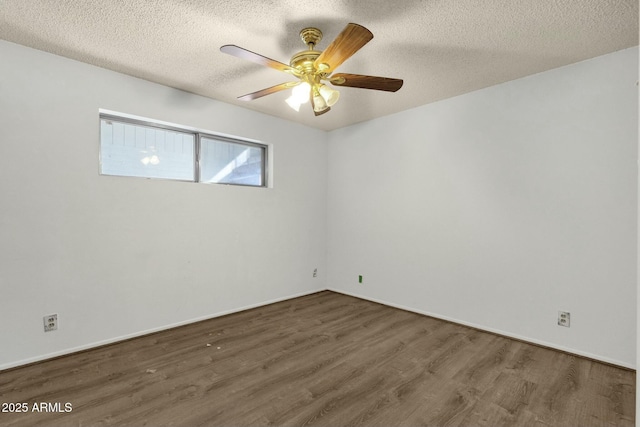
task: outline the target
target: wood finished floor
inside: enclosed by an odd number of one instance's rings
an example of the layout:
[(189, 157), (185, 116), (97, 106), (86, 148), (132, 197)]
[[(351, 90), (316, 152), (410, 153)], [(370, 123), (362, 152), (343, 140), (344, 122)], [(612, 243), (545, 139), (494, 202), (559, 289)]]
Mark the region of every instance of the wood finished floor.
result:
[(353, 426), (633, 426), (635, 417), (635, 376), (634, 372), (439, 320), (327, 291), (150, 335), (128, 341), (0, 373), (0, 403), (29, 403), (29, 412), (34, 403), (72, 403), (72, 413), (0, 413), (0, 426), (97, 426), (102, 425), (171, 426)]

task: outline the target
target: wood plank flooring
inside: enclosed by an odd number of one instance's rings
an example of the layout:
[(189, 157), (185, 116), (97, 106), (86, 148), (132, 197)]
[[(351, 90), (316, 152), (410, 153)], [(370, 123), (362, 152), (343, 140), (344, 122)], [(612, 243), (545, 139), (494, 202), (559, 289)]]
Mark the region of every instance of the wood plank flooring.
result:
[[(27, 413), (0, 413), (0, 426), (101, 426), (105, 425), (160, 426), (596, 426), (635, 425), (635, 372), (336, 293), (327, 291), (166, 331), (37, 364), (0, 372), (0, 404), (28, 403)], [(33, 412), (33, 404), (48, 403), (55, 412)], [(65, 412), (65, 403), (71, 403), (71, 412)]]

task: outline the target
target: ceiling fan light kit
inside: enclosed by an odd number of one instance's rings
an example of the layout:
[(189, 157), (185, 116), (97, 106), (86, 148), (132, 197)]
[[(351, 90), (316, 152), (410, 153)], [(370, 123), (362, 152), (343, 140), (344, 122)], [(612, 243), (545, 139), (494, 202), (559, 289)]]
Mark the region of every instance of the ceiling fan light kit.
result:
[(327, 112), (335, 105), (341, 95), (338, 91), (327, 86), (325, 81), (333, 85), (395, 92), (402, 87), (403, 81), (400, 79), (352, 74), (332, 74), (336, 68), (349, 58), (373, 38), (373, 34), (367, 29), (361, 25), (349, 23), (329, 46), (323, 51), (314, 50), (315, 46), (322, 40), (322, 32), (318, 29), (311, 26), (300, 31), (300, 37), (309, 49), (296, 53), (291, 57), (290, 66), (234, 45), (225, 45), (220, 48), (222, 52), (272, 68), (297, 77), (298, 81), (288, 82), (238, 97), (239, 100), (248, 101), (287, 89), (293, 88), (291, 96), (285, 102), (294, 110), (299, 111), (301, 104), (310, 101), (315, 115), (318, 116)]
[(322, 96), (326, 101), (328, 106), (332, 106), (338, 101), (340, 96), (340, 92), (327, 86), (323, 84), (322, 83), (319, 87), (319, 91)]
[(307, 82), (302, 82), (293, 88), (291, 96), (286, 100), (287, 104), (292, 108), (297, 111), (299, 111), (301, 104), (305, 103), (309, 101), (309, 91), (311, 90), (311, 86)]

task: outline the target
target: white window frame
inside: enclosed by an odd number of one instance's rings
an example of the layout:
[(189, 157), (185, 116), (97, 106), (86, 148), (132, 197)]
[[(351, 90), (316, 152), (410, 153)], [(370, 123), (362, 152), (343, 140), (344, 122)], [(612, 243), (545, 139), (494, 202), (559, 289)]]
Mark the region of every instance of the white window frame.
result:
[[(99, 115), (99, 128), (100, 130), (102, 120), (106, 120), (115, 122), (171, 131), (190, 134), (194, 136), (194, 151), (193, 178), (189, 180), (169, 178), (145, 177), (115, 174), (103, 174), (101, 152), (101, 148), (99, 151), (99, 174), (105, 176), (120, 176), (130, 178), (134, 178), (153, 179), (200, 183), (205, 184), (227, 185), (247, 187), (264, 188), (270, 187), (269, 182), (269, 159), (270, 149), (269, 145), (261, 142), (233, 136), (220, 134), (216, 133), (154, 120), (104, 110), (100, 110)], [(262, 149), (261, 168), (261, 185), (246, 184), (238, 183), (226, 183), (204, 182), (200, 180), (201, 163), (200, 160), (201, 140), (202, 138)], [(101, 134), (98, 142), (102, 145)]]

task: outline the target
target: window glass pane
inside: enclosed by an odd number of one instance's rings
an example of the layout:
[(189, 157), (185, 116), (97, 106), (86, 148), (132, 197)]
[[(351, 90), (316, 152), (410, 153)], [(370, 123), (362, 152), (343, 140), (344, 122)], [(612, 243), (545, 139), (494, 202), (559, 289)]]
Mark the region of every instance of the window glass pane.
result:
[(194, 162), (195, 136), (192, 134), (118, 121), (101, 118), (101, 145), (100, 149), (101, 167), (101, 174), (110, 175), (173, 179), (194, 181)]
[(201, 139), (200, 166), (200, 182), (264, 186), (264, 158), (264, 147), (249, 145), (204, 137)]

